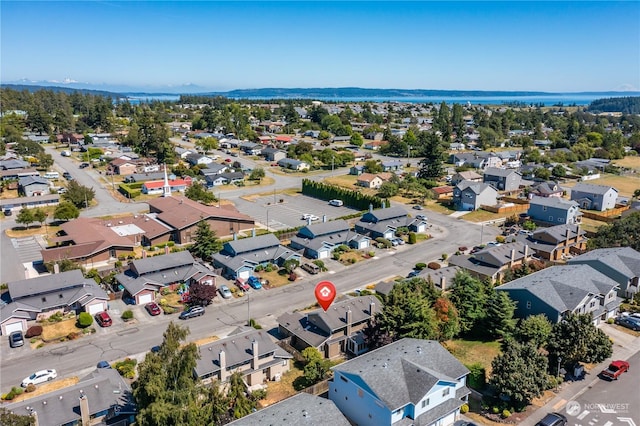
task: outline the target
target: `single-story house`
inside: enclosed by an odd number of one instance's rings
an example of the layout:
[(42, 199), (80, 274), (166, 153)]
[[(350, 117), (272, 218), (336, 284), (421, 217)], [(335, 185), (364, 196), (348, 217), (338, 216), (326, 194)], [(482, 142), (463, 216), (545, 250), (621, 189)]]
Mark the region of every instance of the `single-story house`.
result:
[(384, 181), (381, 178), (374, 174), (368, 173), (363, 173), (358, 176), (356, 183), (359, 186), (366, 188), (375, 189), (379, 189)]
[(278, 166), (289, 169), (293, 170), (302, 171), (310, 169), (310, 165), (307, 163), (299, 160), (287, 158), (284, 158), (277, 161)]
[(428, 226), (425, 220), (413, 218), (409, 217), (408, 213), (403, 207), (391, 207), (373, 210), (371, 207), (369, 212), (365, 213), (359, 221), (355, 225), (355, 231), (372, 239), (375, 239), (380, 237), (390, 239), (394, 237), (398, 228), (405, 227), (414, 232), (425, 232)]
[[(163, 194), (165, 184), (164, 180), (159, 180), (157, 181), (148, 181), (143, 183), (141, 190), (142, 194), (150, 195)], [(169, 188), (170, 186), (171, 191), (175, 191), (184, 192), (192, 183), (192, 178), (189, 176), (184, 177), (186, 178), (180, 179), (168, 180)]]
[(370, 238), (359, 234), (351, 229), (349, 225), (345, 220), (340, 219), (338, 220), (307, 225), (298, 231), (297, 235), (291, 238), (291, 247), (296, 250), (303, 250), (306, 257), (313, 259), (321, 259), (328, 258), (333, 250), (337, 247), (343, 244), (356, 249), (367, 249), (370, 245)]
[(39, 176), (25, 176), (18, 179), (18, 191), (22, 194), (27, 197), (40, 196), (44, 195), (49, 194), (49, 184), (48, 180)]

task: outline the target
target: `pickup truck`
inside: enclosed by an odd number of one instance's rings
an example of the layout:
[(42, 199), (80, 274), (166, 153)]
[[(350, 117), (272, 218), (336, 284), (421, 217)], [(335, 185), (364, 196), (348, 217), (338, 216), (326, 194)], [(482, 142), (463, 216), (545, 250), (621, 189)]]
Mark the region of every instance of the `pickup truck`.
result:
[(601, 372), (601, 376), (608, 378), (612, 380), (617, 380), (619, 376), (623, 373), (628, 371), (629, 367), (629, 363), (625, 361), (621, 360), (615, 360), (617, 361), (612, 361), (610, 365), (606, 369)]

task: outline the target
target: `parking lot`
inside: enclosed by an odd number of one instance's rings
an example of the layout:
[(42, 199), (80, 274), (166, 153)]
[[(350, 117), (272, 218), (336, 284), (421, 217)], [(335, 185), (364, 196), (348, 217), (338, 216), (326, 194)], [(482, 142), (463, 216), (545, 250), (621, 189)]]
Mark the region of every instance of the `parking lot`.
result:
[(293, 195), (281, 194), (252, 197), (249, 199), (239, 198), (235, 200), (236, 206), (240, 212), (250, 215), (258, 222), (266, 226), (268, 220), (268, 226), (270, 230), (274, 231), (292, 228), (305, 225), (306, 221), (302, 217), (306, 214), (312, 214), (319, 219), (313, 223), (321, 222), (325, 216), (327, 221), (357, 212), (356, 210), (346, 207), (338, 207), (329, 205), (327, 201), (322, 200), (299, 194)]

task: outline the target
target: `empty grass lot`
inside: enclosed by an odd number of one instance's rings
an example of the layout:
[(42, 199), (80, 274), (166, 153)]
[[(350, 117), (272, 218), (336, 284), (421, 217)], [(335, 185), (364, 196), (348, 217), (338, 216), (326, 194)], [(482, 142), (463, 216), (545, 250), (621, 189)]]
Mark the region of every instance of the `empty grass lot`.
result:
[(500, 352), (500, 343), (496, 341), (486, 342), (480, 341), (458, 340), (449, 340), (443, 344), (459, 361), (466, 365), (469, 365), (479, 363), (485, 368), (488, 377), (491, 371), (491, 362)]

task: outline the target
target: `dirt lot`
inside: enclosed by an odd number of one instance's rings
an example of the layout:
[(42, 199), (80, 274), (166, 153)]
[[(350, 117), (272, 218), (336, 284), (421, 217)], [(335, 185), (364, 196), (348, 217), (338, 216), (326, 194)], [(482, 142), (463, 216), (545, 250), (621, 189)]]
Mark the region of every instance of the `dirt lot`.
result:
[(628, 156), (621, 159), (612, 161), (617, 166), (623, 167), (640, 171), (640, 156)]
[(303, 375), (303, 371), (295, 367), (291, 361), (291, 370), (284, 374), (279, 382), (268, 382), (267, 387), (267, 397), (259, 402), (262, 407), (268, 406), (280, 401), (297, 393), (293, 386), (295, 380)]
[(78, 377), (72, 377), (70, 378), (60, 379), (38, 385), (37, 386), (35, 391), (30, 393), (24, 392), (20, 395), (16, 396), (11, 402), (17, 402), (41, 395), (71, 386), (77, 384), (79, 380)]
[(49, 341), (68, 336), (71, 332), (82, 332), (76, 325), (76, 318), (64, 320), (56, 323), (51, 323), (47, 322), (42, 324), (43, 330), (42, 336), (45, 341)]

